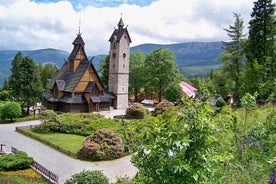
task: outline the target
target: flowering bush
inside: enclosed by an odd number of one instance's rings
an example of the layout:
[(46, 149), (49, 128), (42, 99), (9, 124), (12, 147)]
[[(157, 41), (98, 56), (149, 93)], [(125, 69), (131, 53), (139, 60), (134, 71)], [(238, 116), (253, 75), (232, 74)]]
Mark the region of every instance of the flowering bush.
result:
[(87, 137), (86, 138), (83, 143), (83, 147), (78, 151), (78, 154), (79, 158), (83, 159), (92, 160), (108, 160), (116, 158), (123, 156), (123, 146), (122, 139), (113, 132), (111, 130), (105, 129), (98, 129), (95, 133)]

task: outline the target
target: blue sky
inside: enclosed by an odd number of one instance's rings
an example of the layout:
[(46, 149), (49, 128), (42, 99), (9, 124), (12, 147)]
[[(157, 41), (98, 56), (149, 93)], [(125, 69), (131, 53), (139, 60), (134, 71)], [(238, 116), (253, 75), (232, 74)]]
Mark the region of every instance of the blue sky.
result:
[(247, 33), (248, 24), (252, 10), (254, 0), (147, 0), (82, 0), (78, 1), (68, 0), (59, 1), (55, 0), (0, 0), (0, 50), (30, 50), (46, 48), (53, 48), (71, 52), (72, 48), (72, 42), (75, 38), (79, 28), (79, 21), (81, 20), (80, 28), (85, 44), (87, 55), (108, 54), (109, 46), (108, 40), (119, 20), (121, 15), (128, 30), (132, 40), (131, 46), (147, 43), (167, 44), (188, 42), (195, 41), (199, 42), (218, 41), (225, 41), (229, 38), (223, 29), (234, 23), (233, 12), (240, 13), (244, 21), (244, 32)]
[[(91, 5), (99, 8), (104, 7), (115, 7), (119, 6), (123, 4), (135, 5), (143, 7), (146, 6), (150, 5), (153, 2), (157, 0), (80, 0), (76, 1), (72, 0), (70, 1), (75, 9), (78, 10), (81, 8), (79, 7), (85, 7), (89, 5)], [(45, 3), (54, 2), (58, 2), (58, 0), (35, 0), (35, 2), (41, 2)]]

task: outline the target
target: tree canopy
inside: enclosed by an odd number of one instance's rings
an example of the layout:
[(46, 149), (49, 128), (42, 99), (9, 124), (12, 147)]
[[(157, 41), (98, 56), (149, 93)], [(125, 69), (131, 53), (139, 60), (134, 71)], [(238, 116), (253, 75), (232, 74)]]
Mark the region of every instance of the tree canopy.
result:
[(23, 108), (26, 107), (27, 109), (27, 113), (29, 113), (29, 107), (40, 101), (42, 99), (42, 95), (43, 89), (40, 78), (39, 71), (34, 61), (28, 56), (22, 57), (22, 53), (18, 52), (14, 58), (12, 62), (12, 66), (11, 71), (12, 73), (10, 77), (10, 86), (11, 94), (15, 101), (19, 102)]

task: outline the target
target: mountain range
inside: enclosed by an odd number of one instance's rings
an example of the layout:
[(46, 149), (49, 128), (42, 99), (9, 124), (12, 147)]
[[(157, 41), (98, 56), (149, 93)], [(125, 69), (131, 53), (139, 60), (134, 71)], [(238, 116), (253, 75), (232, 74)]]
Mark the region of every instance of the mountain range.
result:
[[(196, 76), (205, 76), (208, 72), (221, 66), (221, 63), (217, 61), (218, 56), (222, 53), (222, 42), (187, 42), (189, 43), (169, 44), (165, 45), (157, 44), (144, 44), (132, 47), (131, 48), (131, 52), (140, 51), (144, 54), (147, 54), (152, 51), (158, 49), (170, 49), (173, 54), (175, 55), (175, 59), (181, 73), (185, 76), (189, 78)], [(37, 62), (48, 63), (52, 63), (56, 65), (59, 69), (65, 61), (69, 56), (70, 53), (65, 51), (49, 48), (45, 49), (21, 51), (24, 56), (30, 56), (33, 60)], [(4, 79), (9, 77), (10, 75), (11, 62), (18, 51), (16, 50), (2, 50), (0, 53), (0, 87), (3, 83)], [(101, 58), (105, 56), (104, 54), (100, 55), (97, 55), (92, 61), (96, 69), (100, 68), (99, 67), (99, 62)], [(92, 58), (90, 55), (88, 58)]]

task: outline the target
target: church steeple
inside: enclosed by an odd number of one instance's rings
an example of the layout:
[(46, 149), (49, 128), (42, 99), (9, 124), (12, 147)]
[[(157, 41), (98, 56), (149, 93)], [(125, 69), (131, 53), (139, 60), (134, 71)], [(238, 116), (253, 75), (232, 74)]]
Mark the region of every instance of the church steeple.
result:
[(118, 23), (118, 26), (119, 30), (123, 29), (124, 25), (124, 23), (122, 19), (122, 17), (121, 17)]

